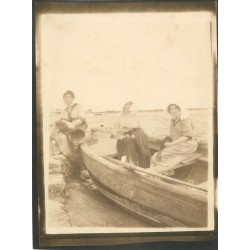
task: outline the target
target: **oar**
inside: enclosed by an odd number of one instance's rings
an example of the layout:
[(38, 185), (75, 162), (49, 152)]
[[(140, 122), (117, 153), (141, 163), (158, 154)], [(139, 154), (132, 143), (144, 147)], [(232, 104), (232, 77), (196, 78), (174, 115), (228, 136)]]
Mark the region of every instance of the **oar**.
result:
[(125, 163), (115, 159), (108, 156), (101, 156), (104, 158), (109, 161), (122, 166), (126, 168), (127, 169), (136, 171), (144, 173), (155, 177), (159, 177), (160, 179), (174, 182), (190, 187), (201, 190), (205, 192), (208, 192), (208, 190), (200, 187), (198, 187), (189, 183), (184, 182), (173, 178), (156, 173), (149, 172), (146, 170), (144, 170), (144, 169), (128, 163)]

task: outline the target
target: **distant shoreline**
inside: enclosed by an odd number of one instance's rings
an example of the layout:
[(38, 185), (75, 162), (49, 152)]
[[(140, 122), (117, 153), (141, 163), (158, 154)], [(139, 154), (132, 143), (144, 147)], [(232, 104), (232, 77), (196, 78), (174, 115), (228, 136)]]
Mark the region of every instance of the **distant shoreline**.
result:
[[(98, 115), (107, 114), (118, 113), (122, 112), (120, 110), (118, 111), (114, 110), (100, 111), (92, 111), (86, 110), (88, 111), (84, 111), (88, 114), (93, 114)], [(151, 110), (138, 110), (139, 113), (144, 113), (159, 112), (163, 112), (163, 109), (153, 109)], [(50, 111), (53, 113), (59, 113), (57, 114), (61, 113), (62, 109), (54, 109)], [(206, 110), (209, 108), (188, 108), (188, 110)]]

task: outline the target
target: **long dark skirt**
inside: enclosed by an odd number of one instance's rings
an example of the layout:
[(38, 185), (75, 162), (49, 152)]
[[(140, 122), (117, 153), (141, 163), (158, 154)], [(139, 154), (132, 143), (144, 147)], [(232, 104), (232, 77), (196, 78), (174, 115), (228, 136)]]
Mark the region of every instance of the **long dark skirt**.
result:
[[(129, 137), (126, 137), (121, 140), (119, 139), (116, 146), (118, 154), (118, 157), (121, 161), (122, 156), (126, 156), (131, 158), (134, 163), (139, 166), (145, 168), (149, 168), (150, 166), (150, 160), (151, 156), (149, 151), (146, 145), (142, 145), (138, 140), (138, 136), (136, 136), (136, 139), (132, 137), (128, 136)], [(140, 143), (140, 145), (137, 144)], [(143, 147), (143, 151), (142, 149)]]

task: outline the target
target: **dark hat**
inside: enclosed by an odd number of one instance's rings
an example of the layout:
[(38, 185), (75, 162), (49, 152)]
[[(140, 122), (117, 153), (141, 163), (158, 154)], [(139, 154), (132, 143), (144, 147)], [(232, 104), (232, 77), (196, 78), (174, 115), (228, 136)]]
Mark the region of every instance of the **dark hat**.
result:
[(68, 90), (63, 94), (63, 98), (67, 95), (71, 95), (73, 97), (71, 98), (75, 98), (75, 96), (73, 92), (69, 90)]

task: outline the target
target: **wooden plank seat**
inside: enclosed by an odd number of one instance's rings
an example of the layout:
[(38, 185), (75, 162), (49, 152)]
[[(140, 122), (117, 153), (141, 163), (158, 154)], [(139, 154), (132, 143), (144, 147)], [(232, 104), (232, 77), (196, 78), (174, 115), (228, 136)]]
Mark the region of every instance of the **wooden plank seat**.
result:
[(153, 167), (147, 170), (150, 172), (155, 173), (159, 173), (165, 175), (173, 175), (175, 169), (176, 169), (191, 165), (197, 162), (197, 158), (198, 159), (203, 156), (202, 155), (198, 153), (194, 153), (190, 158), (174, 166), (169, 167), (163, 166), (161, 166)]
[[(206, 147), (208, 146), (201, 144), (200, 143), (197, 151), (198, 154), (202, 153), (200, 157), (196, 159), (198, 160), (198, 161), (207, 163), (208, 162), (207, 155), (207, 149)], [(154, 140), (153, 142), (153, 139), (149, 139), (148, 142), (148, 146), (149, 148), (154, 150), (155, 151), (159, 151), (160, 149), (160, 140)]]

